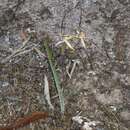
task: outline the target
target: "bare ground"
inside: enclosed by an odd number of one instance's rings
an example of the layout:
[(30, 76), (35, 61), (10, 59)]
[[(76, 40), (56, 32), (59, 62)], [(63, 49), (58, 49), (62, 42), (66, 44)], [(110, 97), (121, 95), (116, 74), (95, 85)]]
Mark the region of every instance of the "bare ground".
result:
[[(43, 129), (48, 130), (83, 130), (130, 130), (130, 50), (130, 0), (54, 0), (56, 1), (48, 0), (0, 0), (0, 126), (11, 124), (16, 119), (37, 111), (47, 111), (51, 116), (46, 120), (41, 120), (25, 127), (20, 129), (34, 129), (39, 130)], [(46, 53), (42, 47), (43, 41), (47, 33), (52, 41), (50, 45), (53, 51), (55, 58), (57, 71), (60, 76), (61, 85), (63, 89), (65, 101), (65, 111), (64, 115), (61, 114), (57, 92), (54, 86), (54, 82), (49, 64), (47, 60)], [(75, 49), (74, 53), (63, 45), (56, 46), (56, 43), (62, 40), (62, 35), (75, 35), (77, 31), (85, 33), (86, 50), (82, 45), (80, 40), (72, 40), (71, 43)], [(47, 75), (49, 83), (51, 97), (51, 101), (54, 107), (52, 111), (47, 104), (44, 93), (44, 75)], [(26, 44), (26, 49), (20, 50), (20, 54), (16, 51), (23, 46), (23, 42), (27, 40), (31, 33), (31, 37)], [(45, 56), (40, 57), (33, 48), (34, 46), (41, 50)], [(69, 77), (68, 73), (72, 71), (73, 66), (77, 61), (77, 63), (71, 78)]]

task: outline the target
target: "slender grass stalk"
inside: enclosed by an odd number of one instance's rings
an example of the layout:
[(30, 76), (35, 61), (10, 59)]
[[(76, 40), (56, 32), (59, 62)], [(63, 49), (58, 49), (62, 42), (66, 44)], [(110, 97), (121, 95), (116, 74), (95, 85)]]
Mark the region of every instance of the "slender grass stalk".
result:
[(61, 113), (62, 112), (63, 114), (65, 109), (64, 102), (63, 92), (60, 86), (60, 82), (59, 77), (57, 73), (53, 62), (54, 60), (53, 53), (51, 49), (50, 49), (48, 44), (49, 44), (51, 40), (50, 39), (49, 37), (46, 37), (43, 42), (43, 43), (45, 47), (46, 52), (48, 57), (49, 64), (53, 75), (54, 83), (55, 81), (55, 86), (57, 90), (60, 102)]

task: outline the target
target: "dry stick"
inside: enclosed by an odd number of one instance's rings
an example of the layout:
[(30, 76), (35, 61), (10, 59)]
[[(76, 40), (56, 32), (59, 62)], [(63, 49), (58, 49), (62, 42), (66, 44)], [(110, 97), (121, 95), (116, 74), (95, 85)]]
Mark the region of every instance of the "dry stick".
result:
[[(18, 53), (13, 56), (14, 57), (27, 53), (33, 50), (35, 46), (35, 45), (32, 44), (32, 45), (25, 47), (18, 52)], [(27, 50), (26, 51), (27, 48), (31, 48)]]
[(12, 57), (15, 57), (21, 55), (22, 55), (29, 52), (33, 50), (33, 48), (30, 48), (32, 49), (21, 51), (23, 52), (20, 52), (14, 56)]

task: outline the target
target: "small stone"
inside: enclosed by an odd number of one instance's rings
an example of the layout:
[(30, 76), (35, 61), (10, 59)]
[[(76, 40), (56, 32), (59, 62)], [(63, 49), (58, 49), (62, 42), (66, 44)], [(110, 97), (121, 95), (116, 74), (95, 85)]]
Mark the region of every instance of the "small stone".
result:
[(5, 87), (9, 85), (9, 83), (7, 82), (3, 82), (2, 86)]

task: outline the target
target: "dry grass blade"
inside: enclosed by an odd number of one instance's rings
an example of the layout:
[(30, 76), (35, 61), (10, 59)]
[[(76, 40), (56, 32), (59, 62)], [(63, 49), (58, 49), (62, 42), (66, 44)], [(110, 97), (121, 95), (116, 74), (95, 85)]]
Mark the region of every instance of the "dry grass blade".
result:
[(74, 49), (71, 44), (70, 44), (68, 40), (71, 40), (70, 36), (69, 39), (66, 35), (66, 38), (65, 36), (63, 40), (58, 42), (57, 44), (56, 42), (56, 46), (61, 45), (59, 44), (65, 43), (70, 49), (74, 50)]
[(77, 32), (78, 34), (78, 38), (79, 38), (83, 47), (86, 48), (86, 45), (84, 40), (85, 38), (85, 33), (81, 32), (79, 32), (81, 33)]
[(77, 34), (73, 35), (65, 35), (63, 36), (63, 40), (58, 42), (57, 44), (56, 42), (56, 46), (60, 45), (61, 43), (65, 43), (70, 49), (75, 50), (72, 46), (69, 41), (72, 40), (74, 40), (79, 39), (83, 47), (86, 49), (85, 38), (85, 34), (86, 33), (77, 31)]
[(53, 111), (54, 108), (51, 102), (50, 98), (49, 85), (48, 80), (46, 75), (44, 75), (44, 85), (45, 83), (44, 88), (44, 92), (45, 98), (51, 110), (52, 109)]
[(64, 39), (64, 41), (69, 48), (73, 50), (74, 50), (74, 49), (68, 41), (67, 39)]
[(75, 69), (76, 65), (80, 63), (80, 61), (78, 60), (73, 60), (74, 63), (73, 64), (71, 71), (69, 73), (70, 65), (72, 64), (68, 63), (70, 64), (65, 68), (68, 70), (66, 70), (69, 77), (71, 79), (72, 76)]
[(13, 53), (1, 61), (1, 63), (6, 63), (7, 62), (13, 57), (22, 51), (26, 49), (24, 48), (25, 46), (31, 38), (31, 35), (27, 40), (23, 42), (21, 47), (16, 50), (12, 52)]
[(81, 44), (82, 44), (85, 49), (86, 47), (86, 46), (83, 38), (79, 38), (81, 39)]
[(41, 52), (38, 48), (34, 47), (34, 49), (38, 54), (41, 58), (46, 57), (44, 54), (44, 53)]

